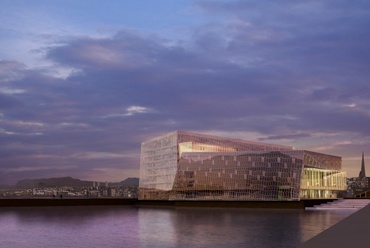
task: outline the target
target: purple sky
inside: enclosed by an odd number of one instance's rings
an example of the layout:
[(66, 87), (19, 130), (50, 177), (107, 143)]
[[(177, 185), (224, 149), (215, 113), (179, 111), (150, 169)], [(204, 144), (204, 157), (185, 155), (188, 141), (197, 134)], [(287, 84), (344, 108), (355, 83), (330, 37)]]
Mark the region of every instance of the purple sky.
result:
[(158, 135), (175, 130), (183, 130), (293, 146), (297, 148), (342, 156), (343, 168), (349, 177), (357, 176), (361, 166), (361, 152), (365, 151), (365, 162), (370, 176), (370, 1), (319, 0), (315, 1), (191, 1), (187, 0), (171, 1), (42, 1), (1, 0), (0, 5), (0, 184), (13, 184), (20, 179), (31, 178), (69, 176), (86, 180), (119, 181), (131, 176), (139, 176), (140, 142)]

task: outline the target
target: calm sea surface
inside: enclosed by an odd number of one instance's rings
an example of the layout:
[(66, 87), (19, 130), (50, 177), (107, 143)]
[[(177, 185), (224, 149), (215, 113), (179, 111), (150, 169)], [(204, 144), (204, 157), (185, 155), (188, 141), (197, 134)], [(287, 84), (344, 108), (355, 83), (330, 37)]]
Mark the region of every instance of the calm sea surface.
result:
[(327, 211), (241, 209), (185, 208), (142, 208), (127, 206), (92, 206), (90, 207), (40, 207), (0, 208), (0, 248), (42, 247), (90, 247), (102, 247), (106, 248), (115, 247), (152, 247), (156, 248), (177, 247), (253, 247), (295, 247), (355, 212), (351, 210)]

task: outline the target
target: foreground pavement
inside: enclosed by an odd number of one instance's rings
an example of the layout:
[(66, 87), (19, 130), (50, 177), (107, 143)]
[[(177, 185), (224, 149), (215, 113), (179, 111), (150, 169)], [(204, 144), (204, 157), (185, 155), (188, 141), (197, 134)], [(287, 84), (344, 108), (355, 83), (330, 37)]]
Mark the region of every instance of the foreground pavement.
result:
[(333, 247), (337, 248), (362, 247), (370, 247), (370, 205), (368, 205), (363, 208), (321, 233), (309, 240), (302, 244), (300, 248), (326, 248)]

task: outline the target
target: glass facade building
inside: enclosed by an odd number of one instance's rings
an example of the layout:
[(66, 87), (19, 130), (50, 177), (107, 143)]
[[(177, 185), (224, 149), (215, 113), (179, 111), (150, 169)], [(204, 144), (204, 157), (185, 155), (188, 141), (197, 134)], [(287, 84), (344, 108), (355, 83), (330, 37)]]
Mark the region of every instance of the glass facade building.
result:
[(338, 191), (346, 190), (346, 173), (341, 171), (341, 157), (301, 150), (295, 150), (293, 147), (241, 140), (180, 131), (176, 131), (143, 142), (141, 146), (140, 178), (139, 189), (139, 199), (158, 200), (225, 200), (248, 201), (291, 201), (309, 198), (336, 198)]

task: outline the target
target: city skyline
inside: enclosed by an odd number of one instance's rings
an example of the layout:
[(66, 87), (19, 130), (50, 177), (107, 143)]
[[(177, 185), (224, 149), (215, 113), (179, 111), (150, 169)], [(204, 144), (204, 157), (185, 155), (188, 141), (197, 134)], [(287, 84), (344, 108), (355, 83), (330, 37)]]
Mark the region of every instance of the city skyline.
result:
[(182, 130), (282, 145), (339, 156), (343, 159), (343, 169), (349, 177), (358, 177), (361, 167), (363, 151), (365, 168), (369, 171), (370, 157), (370, 90), (368, 65), (370, 60), (368, 24), (370, 20), (370, 3), (363, 1), (351, 2), (340, 0), (298, 2), (285, 0), (273, 1), (236, 1), (231, 0), (207, 1), (131, 1), (117, 2), (83, 1), (13, 1), (3, 0), (0, 6), (0, 184), (12, 184), (21, 179), (70, 176), (84, 180), (101, 181), (118, 181), (128, 177), (139, 177), (140, 142), (176, 130)]

